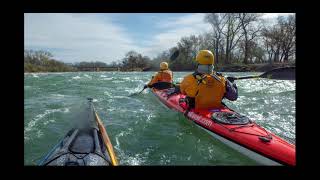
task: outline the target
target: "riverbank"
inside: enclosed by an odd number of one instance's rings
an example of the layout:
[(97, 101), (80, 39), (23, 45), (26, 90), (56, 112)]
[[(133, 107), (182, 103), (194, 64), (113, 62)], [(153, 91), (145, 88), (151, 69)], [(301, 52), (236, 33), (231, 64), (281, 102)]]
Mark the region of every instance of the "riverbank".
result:
[(221, 66), (217, 65), (215, 68), (216, 71), (225, 72), (263, 72), (271, 70), (276, 68), (287, 67), (291, 67), (296, 65), (293, 63), (275, 63), (273, 64), (249, 64), (247, 65), (243, 64), (239, 64), (225, 65)]
[[(271, 64), (267, 63), (262, 63), (264, 64), (235, 64), (223, 65), (219, 64), (215, 65), (215, 71), (222, 72), (263, 72), (271, 70), (276, 68), (287, 67), (291, 67), (296, 65), (293, 63), (275, 63)], [(182, 70), (174, 70), (172, 71), (179, 72), (188, 71), (192, 71), (195, 69), (184, 69)], [(154, 68), (149, 68), (141, 71), (158, 71), (158, 69)]]
[[(239, 64), (221, 65), (215, 65), (215, 70), (219, 72), (263, 72), (271, 70), (276, 68), (287, 67), (295, 66), (295, 64), (293, 63), (279, 63), (269, 64), (263, 63), (265, 64), (246, 64), (248, 65), (243, 64)], [(102, 69), (98, 69), (92, 70), (88, 69), (80, 71), (62, 71), (65, 72), (107, 72), (111, 71), (132, 72), (141, 72), (158, 71), (158, 69), (154, 68), (150, 68), (144, 69), (140, 68), (128, 69), (123, 70), (125, 69), (112, 68), (104, 69), (100, 68)], [(193, 71), (193, 69), (184, 69), (182, 70), (173, 70), (174, 72)], [(49, 73), (44, 71), (34, 72), (26, 72), (25, 70), (25, 73)]]

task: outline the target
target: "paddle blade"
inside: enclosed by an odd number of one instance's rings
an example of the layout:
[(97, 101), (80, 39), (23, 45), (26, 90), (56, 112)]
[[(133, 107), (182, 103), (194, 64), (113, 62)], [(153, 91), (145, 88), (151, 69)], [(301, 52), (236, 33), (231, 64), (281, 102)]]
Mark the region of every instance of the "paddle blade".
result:
[(295, 67), (286, 67), (282, 68), (277, 68), (266, 72), (259, 76), (259, 77), (264, 78), (274, 79), (281, 80), (295, 80)]
[(173, 61), (179, 56), (179, 50), (177, 50), (171, 55), (170, 60)]
[(128, 96), (129, 97), (131, 97), (139, 94), (145, 90), (147, 88), (143, 88), (140, 92), (136, 93), (134, 93)]

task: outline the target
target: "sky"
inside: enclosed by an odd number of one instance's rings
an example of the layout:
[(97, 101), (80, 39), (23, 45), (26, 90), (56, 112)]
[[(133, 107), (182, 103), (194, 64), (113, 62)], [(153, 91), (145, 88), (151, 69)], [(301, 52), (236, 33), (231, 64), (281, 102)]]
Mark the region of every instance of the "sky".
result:
[[(24, 49), (45, 50), (51, 52), (55, 59), (68, 63), (84, 61), (101, 61), (107, 63), (121, 60), (129, 50), (133, 50), (144, 55), (154, 58), (160, 53), (176, 45), (179, 40), (185, 36), (202, 34), (211, 30), (211, 26), (203, 21), (205, 14), (201, 13), (102, 13), (82, 13), (78, 14), (72, 13), (24, 13)], [(274, 23), (279, 15), (286, 16), (294, 13), (265, 13), (262, 17), (270, 23)]]

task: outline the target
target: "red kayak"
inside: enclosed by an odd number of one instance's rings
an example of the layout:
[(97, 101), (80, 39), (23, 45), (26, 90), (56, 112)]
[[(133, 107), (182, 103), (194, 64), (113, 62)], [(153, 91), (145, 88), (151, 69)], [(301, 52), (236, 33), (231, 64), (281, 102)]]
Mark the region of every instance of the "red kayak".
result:
[(187, 112), (184, 102), (178, 100), (185, 98), (185, 95), (180, 94), (176, 94), (168, 96), (167, 94), (174, 89), (172, 88), (168, 89), (160, 90), (153, 89), (152, 92), (161, 102), (169, 108), (184, 114), (189, 120), (193, 121), (196, 125), (205, 130), (214, 137), (218, 139), (227, 145), (263, 165), (287, 165), (294, 166), (296, 165), (295, 146), (263, 128), (251, 120), (247, 117), (243, 116), (227, 107), (217, 109), (205, 110), (197, 110), (192, 109)]

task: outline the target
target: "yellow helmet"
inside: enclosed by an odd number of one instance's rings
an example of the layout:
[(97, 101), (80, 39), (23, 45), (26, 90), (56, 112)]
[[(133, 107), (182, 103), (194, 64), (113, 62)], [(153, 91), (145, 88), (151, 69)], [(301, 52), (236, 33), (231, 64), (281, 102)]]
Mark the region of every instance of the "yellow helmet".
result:
[(161, 62), (160, 65), (160, 70), (164, 70), (168, 69), (168, 63), (166, 62)]
[(196, 61), (200, 64), (205, 65), (213, 65), (214, 63), (214, 56), (212, 52), (208, 50), (200, 50), (196, 57)]

